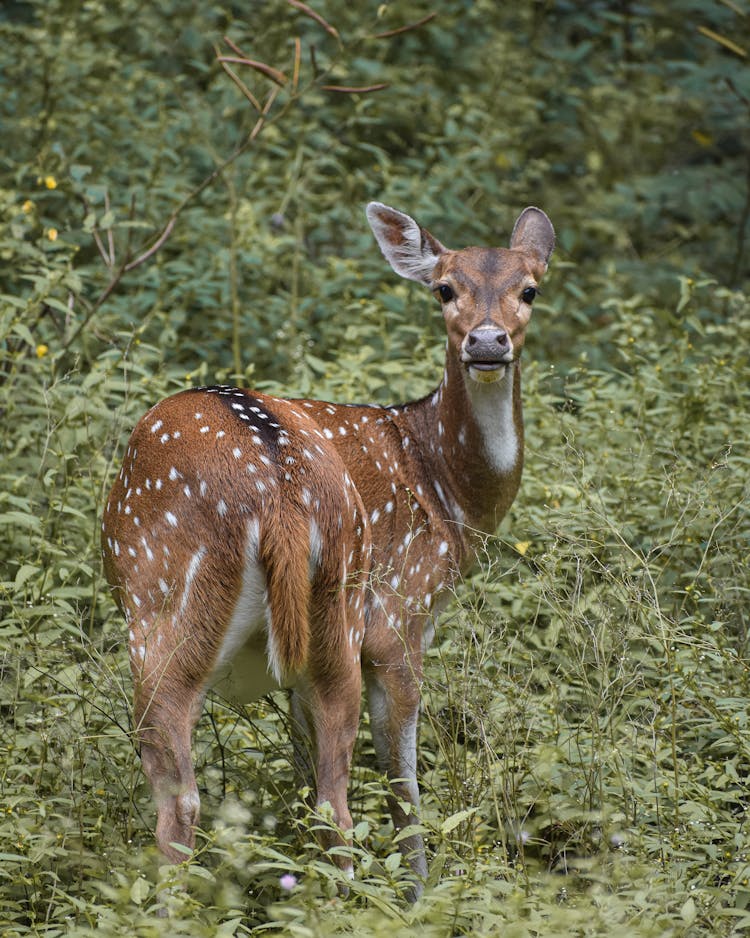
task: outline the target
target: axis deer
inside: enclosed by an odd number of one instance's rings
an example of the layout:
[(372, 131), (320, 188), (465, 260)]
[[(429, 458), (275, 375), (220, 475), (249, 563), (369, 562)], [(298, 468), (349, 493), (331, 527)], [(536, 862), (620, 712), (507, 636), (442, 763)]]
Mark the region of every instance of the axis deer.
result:
[[(157, 843), (170, 862), (185, 859), (174, 843), (192, 848), (200, 804), (191, 757), (191, 735), (210, 687), (243, 704), (279, 687), (293, 688), (292, 710), (299, 729), (294, 751), (303, 753), (303, 734), (310, 739), (317, 804), (330, 803), (339, 830), (353, 826), (347, 804), (348, 774), (359, 720), (361, 679), (364, 674), (376, 755), (393, 784), (389, 807), (397, 830), (414, 822), (419, 800), (417, 781), (417, 728), (423, 651), (432, 638), (434, 616), (442, 594), (471, 563), (481, 532), (494, 532), (519, 488), (523, 458), (520, 356), (534, 298), (554, 245), (553, 225), (539, 208), (527, 207), (516, 221), (508, 248), (448, 250), (409, 216), (374, 201), (366, 213), (380, 248), (396, 273), (426, 285), (441, 302), (447, 330), (446, 368), (438, 388), (424, 399), (397, 406), (338, 405), (316, 400), (286, 400), (224, 385), (183, 391), (158, 403), (137, 424), (103, 515), (102, 537), (105, 572), (128, 623), (135, 692), (134, 712), (143, 764), (158, 804)], [(422, 838), (415, 833), (399, 842), (415, 875), (417, 894), (427, 871)], [(343, 843), (333, 827), (322, 839), (324, 849)], [(338, 850), (334, 861), (351, 874), (351, 860)]]

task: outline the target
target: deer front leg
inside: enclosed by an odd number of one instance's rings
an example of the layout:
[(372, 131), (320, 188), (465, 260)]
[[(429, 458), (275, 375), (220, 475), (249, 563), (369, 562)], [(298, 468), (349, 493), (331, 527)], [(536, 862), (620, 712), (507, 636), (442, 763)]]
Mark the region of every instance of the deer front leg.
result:
[[(396, 830), (418, 823), (419, 793), (416, 775), (417, 759), (417, 733), (420, 698), (419, 683), (420, 662), (413, 662), (411, 666), (403, 662), (404, 650), (400, 648), (401, 663), (397, 665), (379, 663), (368, 666), (365, 672), (372, 736), (379, 764), (391, 782), (392, 791), (387, 800)], [(410, 897), (414, 901), (421, 894), (427, 871), (423, 838), (420, 834), (412, 834), (398, 843), (416, 878)], [(401, 805), (405, 803), (412, 806), (408, 812)]]

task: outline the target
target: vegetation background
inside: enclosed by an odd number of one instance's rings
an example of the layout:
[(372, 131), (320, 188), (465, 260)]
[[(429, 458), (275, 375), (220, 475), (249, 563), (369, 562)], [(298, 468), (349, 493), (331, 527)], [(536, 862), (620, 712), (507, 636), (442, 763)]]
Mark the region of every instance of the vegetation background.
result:
[[(6, 0), (0, 9), (0, 749), (0, 935), (243, 935), (255, 930), (309, 937), (419, 929), (423, 935), (738, 935), (750, 930), (748, 659), (750, 525), (748, 521), (750, 113), (750, 7), (747, 0), (474, 0), (313, 1), (317, 18), (296, 1)], [(528, 449), (523, 492), (476, 573), (445, 614), (428, 661), (420, 763), (432, 872), (424, 897), (411, 909), (399, 900), (401, 871), (365, 719), (352, 780), (356, 874), (349, 899), (336, 898), (337, 870), (320, 858), (292, 777), (284, 700), (268, 699), (244, 715), (212, 698), (194, 743), (206, 824), (197, 856), (181, 868), (161, 867), (152, 842), (153, 810), (133, 745), (125, 632), (101, 577), (97, 539), (102, 499), (134, 421), (157, 399), (187, 385), (229, 380), (291, 395), (386, 402), (423, 395), (441, 375), (442, 324), (430, 297), (388, 271), (363, 221), (363, 206), (375, 197), (414, 214), (448, 245), (506, 244), (512, 221), (525, 204), (542, 205), (557, 226), (558, 246), (530, 331), (524, 370)], [(252, 58), (283, 73), (278, 75), (220, 57)]]

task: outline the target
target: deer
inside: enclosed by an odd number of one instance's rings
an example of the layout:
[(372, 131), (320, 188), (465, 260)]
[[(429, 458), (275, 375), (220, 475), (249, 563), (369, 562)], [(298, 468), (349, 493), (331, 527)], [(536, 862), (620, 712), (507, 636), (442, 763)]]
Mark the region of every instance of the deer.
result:
[[(183, 390), (154, 405), (137, 424), (103, 512), (101, 531), (104, 572), (127, 624), (134, 689), (133, 716), (142, 763), (157, 805), (156, 842), (167, 861), (180, 864), (194, 847), (200, 804), (191, 751), (192, 736), (209, 689), (243, 706), (278, 688), (290, 688), (294, 760), (311, 781), (315, 807), (334, 821), (318, 837), (347, 878), (354, 875), (352, 858), (345, 848), (353, 826), (346, 796), (365, 683), (375, 755), (389, 783), (388, 806), (396, 831), (417, 823), (420, 797), (417, 778), (417, 735), (424, 653), (433, 638), (435, 619), (488, 535), (494, 533), (520, 488), (524, 449), (520, 361), (533, 304), (556, 240), (551, 221), (541, 209), (529, 206), (516, 218), (508, 248), (469, 247), (450, 251), (410, 216), (379, 202), (370, 202), (365, 211), (377, 243), (395, 273), (426, 286), (441, 304), (447, 335), (444, 373), (437, 389), (421, 399), (393, 406), (290, 399), (225, 385)], [(417, 898), (428, 873), (421, 833), (411, 832), (399, 842)]]

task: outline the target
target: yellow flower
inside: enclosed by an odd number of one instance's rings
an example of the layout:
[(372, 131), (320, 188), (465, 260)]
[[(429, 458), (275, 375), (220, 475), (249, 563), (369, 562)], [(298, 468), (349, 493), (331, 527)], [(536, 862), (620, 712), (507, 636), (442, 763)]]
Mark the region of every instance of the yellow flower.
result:
[(52, 190), (57, 187), (57, 182), (53, 175), (49, 175), (44, 178), (44, 184), (48, 189)]
[(531, 541), (524, 541), (515, 543), (514, 547), (519, 554), (524, 557), (528, 550), (531, 545)]
[(42, 358), (48, 353), (49, 349), (46, 344), (40, 344), (36, 346), (36, 354), (38, 358)]
[(47, 236), (50, 241), (56, 241), (58, 236), (58, 231), (54, 228), (50, 228), (47, 232)]
[(32, 201), (27, 199), (22, 206), (22, 211), (27, 214), (31, 212), (33, 208), (33, 204)]

